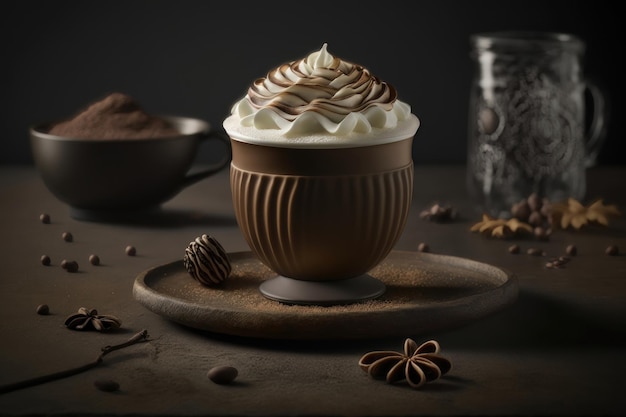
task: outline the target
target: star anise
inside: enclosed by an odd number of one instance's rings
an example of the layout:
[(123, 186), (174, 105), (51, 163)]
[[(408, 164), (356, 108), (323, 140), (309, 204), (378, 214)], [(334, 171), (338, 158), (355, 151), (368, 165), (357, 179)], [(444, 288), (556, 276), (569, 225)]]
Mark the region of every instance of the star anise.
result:
[(475, 232), (479, 232), (486, 235), (498, 238), (509, 238), (522, 233), (533, 233), (533, 229), (531, 225), (521, 221), (514, 217), (509, 219), (493, 218), (486, 214), (483, 214), (482, 221), (475, 224), (470, 228), (470, 231)]
[(370, 377), (377, 379), (385, 379), (387, 383), (393, 384), (404, 380), (412, 387), (417, 389), (426, 383), (437, 379), (448, 372), (452, 367), (451, 361), (439, 355), (440, 347), (439, 343), (434, 340), (427, 341), (418, 346), (414, 340), (407, 338), (404, 344), (404, 352), (386, 351), (374, 351), (364, 354), (359, 361), (359, 365), (363, 371), (367, 372)]
[(78, 312), (67, 317), (65, 321), (65, 326), (73, 330), (89, 330), (106, 331), (121, 327), (121, 320), (114, 316), (108, 315), (99, 315), (97, 309), (88, 309), (84, 307), (80, 307)]
[(610, 217), (620, 217), (621, 213), (616, 205), (605, 205), (602, 199), (597, 200), (586, 207), (574, 198), (569, 198), (566, 202), (555, 204), (552, 209), (552, 213), (556, 222), (563, 229), (570, 227), (578, 230), (584, 226), (593, 223), (608, 226)]

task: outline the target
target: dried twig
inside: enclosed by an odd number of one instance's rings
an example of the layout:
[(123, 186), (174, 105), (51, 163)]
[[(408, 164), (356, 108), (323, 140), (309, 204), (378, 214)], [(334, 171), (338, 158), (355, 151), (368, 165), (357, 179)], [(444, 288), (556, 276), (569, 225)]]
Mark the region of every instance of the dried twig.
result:
[(100, 354), (98, 356), (94, 361), (78, 367), (45, 375), (5, 385), (0, 386), (0, 394), (6, 393), (60, 379), (81, 373), (95, 367), (103, 361), (104, 356), (112, 352), (147, 340), (148, 336), (147, 330), (143, 330), (136, 334), (125, 342), (117, 345), (103, 347)]

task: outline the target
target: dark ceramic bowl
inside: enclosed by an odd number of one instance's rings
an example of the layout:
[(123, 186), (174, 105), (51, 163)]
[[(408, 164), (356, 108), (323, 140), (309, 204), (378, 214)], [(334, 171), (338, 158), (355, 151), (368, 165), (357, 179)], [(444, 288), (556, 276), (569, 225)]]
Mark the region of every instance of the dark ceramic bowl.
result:
[[(43, 123), (30, 128), (30, 143), (35, 164), (46, 186), (54, 196), (70, 206), (70, 214), (73, 218), (92, 220), (111, 218), (128, 213), (154, 209), (177, 194), (184, 188), (217, 172), (227, 166), (231, 158), (230, 142), (226, 135), (211, 129), (209, 124), (203, 120), (183, 117), (163, 116), (166, 121), (181, 134), (171, 137), (135, 139), (86, 139), (62, 137), (47, 133), (54, 123)], [(224, 154), (220, 161), (202, 171), (190, 174), (190, 169), (196, 156), (199, 143), (210, 139), (221, 141), (224, 145)]]

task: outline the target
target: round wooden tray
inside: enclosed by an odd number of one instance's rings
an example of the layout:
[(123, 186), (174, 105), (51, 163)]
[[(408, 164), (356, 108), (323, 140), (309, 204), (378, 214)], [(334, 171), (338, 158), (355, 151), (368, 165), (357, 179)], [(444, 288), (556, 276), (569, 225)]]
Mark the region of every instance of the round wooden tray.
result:
[(518, 294), (517, 280), (514, 275), (494, 266), (463, 258), (418, 252), (392, 251), (384, 261), (371, 271), (370, 275), (382, 281), (386, 287), (385, 293), (376, 299), (347, 305), (325, 306), (288, 305), (266, 298), (259, 290), (260, 283), (277, 275), (264, 265), (250, 252), (237, 252), (229, 254), (233, 268), (231, 275), (220, 287), (207, 287), (192, 278), (185, 269), (181, 260), (155, 267), (143, 272), (136, 277), (133, 287), (133, 297), (148, 309), (168, 319), (193, 328), (217, 333), (255, 338), (311, 340), (330, 339), (355, 339), (389, 337), (413, 337), (428, 332), (461, 326), (491, 314), (514, 302)]

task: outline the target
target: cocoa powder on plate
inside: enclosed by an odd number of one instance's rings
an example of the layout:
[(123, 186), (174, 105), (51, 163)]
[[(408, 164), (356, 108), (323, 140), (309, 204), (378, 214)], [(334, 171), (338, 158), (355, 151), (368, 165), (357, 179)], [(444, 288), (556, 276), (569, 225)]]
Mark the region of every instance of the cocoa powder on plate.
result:
[(116, 92), (108, 95), (99, 101), (92, 103), (69, 120), (63, 121), (52, 126), (48, 133), (59, 136), (86, 139), (133, 139), (178, 136), (180, 133), (161, 118), (147, 114), (133, 98), (123, 93)]

